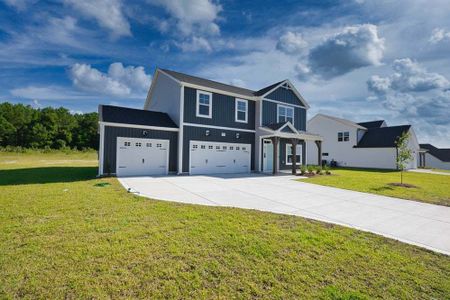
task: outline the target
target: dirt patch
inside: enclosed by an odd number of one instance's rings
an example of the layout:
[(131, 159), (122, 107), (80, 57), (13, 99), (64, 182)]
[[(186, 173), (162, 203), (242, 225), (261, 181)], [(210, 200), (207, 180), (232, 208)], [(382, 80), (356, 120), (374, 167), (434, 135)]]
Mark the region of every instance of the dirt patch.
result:
[(389, 186), (403, 187), (408, 188), (419, 188), (416, 186), (411, 184), (403, 183), (404, 184), (400, 183), (388, 183)]

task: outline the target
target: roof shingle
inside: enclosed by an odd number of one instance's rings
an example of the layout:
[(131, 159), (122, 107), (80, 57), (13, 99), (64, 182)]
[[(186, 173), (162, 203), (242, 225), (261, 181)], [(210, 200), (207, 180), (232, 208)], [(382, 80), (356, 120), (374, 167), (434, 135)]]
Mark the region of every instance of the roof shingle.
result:
[(405, 132), (409, 131), (412, 125), (403, 125), (397, 126), (374, 128), (371, 128), (367, 130), (359, 142), (354, 148), (387, 148), (396, 147), (396, 142), (399, 136), (400, 136)]
[(440, 160), (444, 162), (450, 162), (450, 148), (437, 148), (434, 146), (430, 144), (420, 144), (420, 148), (422, 148), (428, 150), (428, 154), (429, 153), (434, 156)]
[(99, 121), (117, 123), (151, 126), (164, 127), (175, 128), (179, 128), (173, 121), (166, 113), (146, 110), (137, 109), (122, 107), (106, 105), (99, 105)]

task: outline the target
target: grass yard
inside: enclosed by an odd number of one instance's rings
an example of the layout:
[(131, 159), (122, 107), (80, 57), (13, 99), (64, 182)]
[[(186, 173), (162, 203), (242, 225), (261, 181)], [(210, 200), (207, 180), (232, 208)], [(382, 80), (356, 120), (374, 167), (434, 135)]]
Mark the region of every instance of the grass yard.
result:
[(418, 188), (408, 188), (388, 185), (392, 183), (400, 182), (400, 172), (388, 170), (355, 169), (351, 168), (345, 169), (341, 169), (332, 170), (332, 176), (317, 176), (301, 180), (305, 182), (340, 188), (389, 196), (441, 205), (450, 206), (450, 176), (444, 175), (409, 172), (403, 172), (403, 182), (409, 184), (416, 186)]
[(303, 299), (308, 298), (337, 299), (395, 298), (412, 299), (444, 299), (450, 296), (450, 257), (360, 231), (301, 218), (247, 210), (188, 205), (145, 199), (127, 193), (114, 178), (96, 179), (95, 154), (30, 154), (16, 155), (0, 152), (0, 298), (76, 299), (81, 298), (212, 298), (216, 299), (247, 298)]

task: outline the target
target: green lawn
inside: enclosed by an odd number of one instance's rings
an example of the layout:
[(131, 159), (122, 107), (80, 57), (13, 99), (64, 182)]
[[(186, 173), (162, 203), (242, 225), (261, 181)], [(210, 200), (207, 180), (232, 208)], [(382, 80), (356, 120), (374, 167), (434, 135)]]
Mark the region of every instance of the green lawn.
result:
[(128, 194), (114, 178), (96, 180), (95, 154), (90, 153), (79, 155), (37, 154), (15, 155), (0, 153), (0, 298), (54, 299), (59, 298), (147, 298), (208, 299), (253, 298), (298, 299), (361, 299), (370, 298), (445, 299), (450, 295), (450, 258), (427, 250), (356, 230), (295, 217), (231, 208), (219, 208), (180, 204), (146, 199)]
[(403, 177), (404, 183), (411, 184), (418, 188), (409, 188), (393, 186), (388, 184), (400, 182), (400, 172), (387, 170), (355, 169), (347, 168), (349, 169), (340, 169), (332, 170), (332, 176), (325, 176), (323, 175), (305, 179), (301, 179), (302, 181), (317, 184), (364, 192), (372, 193), (412, 200), (448, 206), (450, 206), (450, 176), (444, 175), (409, 172), (403, 172)]

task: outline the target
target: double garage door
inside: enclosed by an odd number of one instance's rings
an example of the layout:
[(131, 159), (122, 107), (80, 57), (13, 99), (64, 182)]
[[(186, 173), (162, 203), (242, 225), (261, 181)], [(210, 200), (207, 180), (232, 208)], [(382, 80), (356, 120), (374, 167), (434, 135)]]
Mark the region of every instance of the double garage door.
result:
[(199, 174), (242, 173), (249, 173), (251, 166), (251, 144), (224, 143), (212, 142), (190, 141), (190, 174), (195, 175)]
[(157, 175), (161, 175), (168, 174), (169, 154), (169, 140), (133, 138), (117, 137), (117, 145), (116, 176), (134, 176)]

